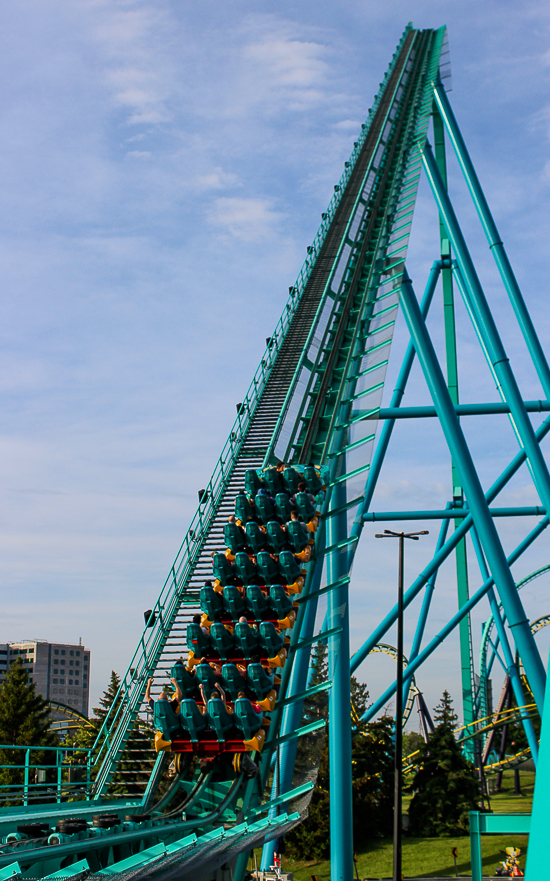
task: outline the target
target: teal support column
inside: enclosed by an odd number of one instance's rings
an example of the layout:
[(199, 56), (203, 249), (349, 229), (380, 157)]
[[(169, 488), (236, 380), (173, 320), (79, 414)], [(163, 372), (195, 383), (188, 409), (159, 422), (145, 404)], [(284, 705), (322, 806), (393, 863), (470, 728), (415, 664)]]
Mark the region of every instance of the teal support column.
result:
[(471, 854), (471, 881), (482, 881), (482, 865), (481, 842), (479, 816), (478, 811), (469, 813), (470, 842)]
[(430, 146), (427, 142), (423, 154), (423, 164), (441, 215), (444, 221), (468, 295), (467, 308), (472, 310), (475, 329), (480, 335), (490, 365), (504, 399), (510, 407), (511, 419), (520, 444), (525, 448), (529, 467), (542, 504), (550, 511), (550, 475), (509, 362), (470, 255), (452, 205), (446, 192)]
[[(441, 549), (435, 553), (433, 558), (405, 593), (404, 598), (405, 609), (418, 594), (429, 578), (442, 564), (456, 546), (457, 541), (473, 526), (473, 519), (471, 513), (463, 521), (461, 525), (447, 540)], [(397, 605), (395, 605), (384, 619), (373, 631), (361, 647), (352, 657), (350, 666), (352, 675), (373, 648), (383, 637), (397, 619)], [(490, 488), (486, 495), (487, 503), (491, 502), (511, 479), (525, 461), (526, 455), (522, 448), (516, 455)], [(536, 436), (540, 443), (550, 430), (550, 418), (547, 418), (539, 427), (536, 432)]]
[[(391, 418), (385, 420), (370, 467), (363, 500), (359, 508), (356, 519), (353, 525), (351, 535), (360, 535), (363, 527), (363, 519), (370, 506), (396, 420)], [(414, 346), (410, 342), (406, 351), (391, 400), (391, 407), (395, 409), (399, 408), (403, 397), (414, 360), (415, 354)], [(421, 304), (421, 311), (424, 318), (426, 318), (433, 298), (441, 267), (441, 261), (434, 261), (430, 272)], [(349, 564), (351, 567), (355, 548), (349, 550)]]
[[(415, 660), (409, 663), (407, 669), (407, 674), (412, 675), (433, 653), (457, 626), (464, 615), (469, 613), (486, 594), (495, 581), (491, 577), (470, 597), (468, 601), (453, 617), (431, 641)], [(545, 517), (517, 547), (508, 558), (507, 563), (512, 566), (549, 525), (548, 517)], [(396, 688), (396, 681), (380, 696), (373, 703), (363, 715), (360, 721), (368, 721), (375, 716), (380, 709), (392, 698)]]
[[(546, 677), (545, 671), (511, 573), (476, 470), (457, 417), (434, 349), (410, 282), (405, 275), (402, 286), (401, 305), (429, 389), (452, 457), (456, 464), (480, 540), (498, 591), (528, 677), (537, 706), (542, 710)], [(439, 176), (430, 150), (431, 159), (430, 170), (433, 178), (434, 169)], [(542, 454), (535, 440), (537, 452)], [(531, 449), (527, 449), (528, 457)]]
[[(330, 794), (331, 876), (331, 881), (353, 881), (353, 822), (352, 799), (351, 732), (349, 610), (348, 583), (328, 593), (327, 629), (342, 627), (342, 631), (329, 637), (329, 678), (333, 681), (329, 697), (329, 738)], [(327, 575), (329, 583), (333, 583), (348, 574), (347, 548), (343, 547), (330, 553), (327, 562)], [(347, 539), (346, 512), (329, 517), (327, 543), (329, 547)], [(331, 510), (345, 505), (346, 496), (345, 480), (333, 487), (330, 505)], [(340, 461), (338, 468), (340, 473), (345, 473), (345, 461)], [(338, 460), (346, 460), (344, 454)]]
[[(279, 750), (278, 760), (280, 764), (277, 775), (278, 780), (273, 783), (272, 797), (290, 791), (298, 743), (298, 738), (282, 744)], [(307, 688), (311, 649), (310, 645), (297, 651), (293, 664), (287, 692), (287, 698), (301, 693)], [(310, 639), (313, 635), (318, 603), (318, 599), (312, 599), (305, 604), (305, 611), (299, 610), (299, 619), (296, 623), (302, 640)], [(298, 729), (302, 725), (303, 701), (296, 701), (284, 709), (279, 736), (283, 736)], [(261, 870), (266, 871), (272, 866), (276, 843), (276, 838), (265, 844), (262, 851)], [(319, 589), (323, 568), (320, 561), (316, 568), (309, 593), (314, 593)], [(275, 792), (278, 781), (281, 792)]]
[(528, 853), (526, 867), (526, 881), (536, 881), (548, 877), (548, 842), (550, 775), (550, 685), (547, 681), (545, 700), (542, 716), (542, 723), (539, 750), (539, 759), (536, 776), (530, 829)]
[[(487, 593), (496, 629), (501, 645), (506, 668), (517, 704), (519, 708), (525, 707), (526, 702), (518, 669), (511, 650), (494, 591), (492, 587)], [(527, 711), (520, 709), (520, 715), (535, 766), (537, 769), (538, 755), (538, 744), (535, 732)], [(477, 533), (474, 526), (471, 533), (472, 540), (483, 580), (486, 581), (489, 577), (489, 573)]]
[[(439, 223), (441, 254), (443, 267), (441, 273), (442, 281), (447, 380), (450, 397), (455, 407), (459, 404), (458, 372), (453, 282), (451, 259), (451, 247), (443, 220), (440, 214)], [(475, 719), (474, 704), (472, 641), (470, 616), (465, 616), (459, 624), (463, 719), (465, 725), (471, 724)], [(457, 545), (455, 553), (457, 584), (457, 596), (459, 609), (467, 602), (469, 594), (466, 540), (464, 537)], [(445, 189), (447, 185), (444, 124), (435, 104), (433, 110), (434, 149), (435, 158)], [(463, 492), (454, 462), (451, 462), (452, 492), (453, 499), (459, 504), (463, 502)], [(469, 743), (467, 748), (473, 751), (473, 744)]]
[(550, 369), (508, 258), (507, 254), (487, 202), (444, 88), (439, 82), (434, 89), (434, 99), (448, 132), (460, 166), (464, 175), (495, 260), (517, 318), (522, 333), (530, 353), (546, 396), (550, 398)]
[[(437, 577), (438, 571), (437, 569), (427, 582), (422, 604), (416, 627), (411, 649), (409, 656), (409, 663), (417, 657), (419, 653), (426, 624)], [(449, 520), (443, 520), (437, 542), (436, 547), (436, 554), (444, 546), (449, 526)], [(412, 677), (408, 677), (405, 669), (404, 674), (403, 697), (403, 707), (406, 703)]]

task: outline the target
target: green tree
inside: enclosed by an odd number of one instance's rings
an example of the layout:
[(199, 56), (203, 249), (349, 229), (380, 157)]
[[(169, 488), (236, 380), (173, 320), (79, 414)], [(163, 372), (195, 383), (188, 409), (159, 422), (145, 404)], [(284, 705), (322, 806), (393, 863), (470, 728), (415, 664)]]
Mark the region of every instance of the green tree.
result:
[[(42, 747), (56, 746), (58, 742), (57, 735), (48, 730), (51, 723), (47, 704), (40, 694), (36, 694), (36, 684), (31, 680), (19, 657), (11, 665), (4, 683), (0, 690), (0, 743), (7, 745), (20, 745)], [(0, 784), (4, 787), (16, 787), (16, 789), (0, 790), (5, 793), (14, 792), (24, 783), (24, 769), (13, 767), (0, 770)], [(13, 766), (22, 765), (25, 760), (25, 751), (15, 749), (2, 749), (0, 753), (0, 764)], [(31, 760), (33, 764), (53, 764), (55, 760), (54, 754), (47, 751), (33, 750)], [(19, 799), (15, 798), (3, 803), (17, 803)]]
[[(393, 759), (392, 720), (381, 720), (367, 725), (358, 721), (368, 707), (369, 693), (366, 685), (351, 676), (350, 693), (352, 701), (352, 722), (356, 728), (352, 740), (354, 835), (355, 846), (359, 846), (370, 838), (391, 832), (393, 796)], [(316, 785), (310, 802), (308, 818), (285, 836), (286, 851), (297, 858), (327, 858), (330, 853), (330, 810), (328, 733), (321, 737), (315, 734), (299, 738), (295, 769), (309, 774), (318, 766)], [(321, 718), (328, 720), (328, 692), (324, 691), (313, 695), (304, 702), (303, 725)], [(312, 658), (313, 673), (310, 679), (310, 687), (320, 684), (328, 679), (327, 647), (318, 642)]]
[(394, 774), (394, 721), (392, 717), (383, 717), (375, 721), (362, 725), (353, 738), (352, 745), (353, 824), (354, 828), (354, 847), (358, 848), (375, 838), (385, 837), (391, 835), (393, 822)]
[[(134, 724), (126, 746), (111, 783), (109, 794), (142, 795), (152, 767), (152, 744), (153, 732), (149, 724), (138, 718)], [(71, 740), (73, 746), (78, 746), (84, 749), (92, 749), (106, 717), (110, 712), (108, 725), (119, 718), (118, 712), (122, 706), (122, 698), (118, 694), (121, 680), (115, 671), (112, 671), (109, 683), (99, 701), (99, 706), (94, 708), (88, 726), (84, 726), (77, 730)], [(104, 754), (100, 745), (94, 753), (95, 767), (92, 777), (96, 774)], [(80, 763), (87, 756), (84, 752), (74, 756), (74, 763)]]
[(422, 735), (414, 731), (403, 734), (403, 747), (402, 754), (404, 758), (414, 753), (421, 748), (425, 741)]
[(458, 834), (467, 834), (469, 826), (468, 811), (477, 809), (480, 792), (478, 779), (474, 768), (464, 757), (454, 734), (457, 717), (453, 710), (451, 698), (448, 692), (444, 691), (442, 699), (435, 711), (434, 720), (437, 724), (427, 743), (421, 745), (418, 760), (419, 768), (410, 787), (414, 794), (409, 809), (409, 833), (424, 837)]

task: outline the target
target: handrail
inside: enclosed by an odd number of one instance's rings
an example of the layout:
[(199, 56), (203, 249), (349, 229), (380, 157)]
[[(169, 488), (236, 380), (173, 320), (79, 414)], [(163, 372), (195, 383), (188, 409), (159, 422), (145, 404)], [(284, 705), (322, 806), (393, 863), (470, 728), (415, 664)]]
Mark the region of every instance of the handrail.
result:
[[(0, 801), (22, 800), (23, 806), (28, 806), (30, 797), (34, 802), (43, 801), (55, 801), (59, 803), (69, 794), (74, 798), (81, 795), (89, 798), (91, 785), (91, 766), (92, 752), (91, 748), (82, 747), (29, 745), (23, 744), (0, 744), (0, 752), (5, 750), (25, 752), (24, 763), (19, 764), (2, 762), (0, 755), (0, 771), (23, 771), (23, 779), (12, 783), (0, 782)], [(35, 763), (30, 760), (33, 752), (37, 753), (52, 752), (56, 754), (54, 763), (47, 764), (43, 762)], [(85, 773), (85, 780), (74, 781), (67, 779), (63, 781), (63, 772), (78, 769)], [(73, 764), (65, 756), (69, 753), (87, 754), (79, 764)], [(44, 779), (36, 779), (31, 783), (31, 771), (35, 773), (44, 772)], [(47, 772), (55, 775), (56, 780), (50, 781), (45, 780)]]

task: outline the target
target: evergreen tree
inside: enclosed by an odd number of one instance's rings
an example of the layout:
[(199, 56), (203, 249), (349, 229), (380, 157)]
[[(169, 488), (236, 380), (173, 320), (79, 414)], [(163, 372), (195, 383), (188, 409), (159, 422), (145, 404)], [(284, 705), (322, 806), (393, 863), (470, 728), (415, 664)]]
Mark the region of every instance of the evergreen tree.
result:
[(427, 743), (421, 745), (418, 760), (419, 768), (410, 787), (414, 794), (409, 809), (409, 832), (413, 835), (425, 837), (468, 833), (469, 823), (468, 811), (477, 809), (480, 791), (478, 778), (473, 767), (464, 757), (454, 735), (457, 717), (453, 709), (449, 693), (445, 691), (441, 702), (435, 710), (436, 726)]
[[(142, 795), (152, 767), (152, 744), (153, 732), (149, 724), (138, 718), (134, 724), (110, 787), (110, 794)], [(89, 749), (93, 748), (95, 741), (108, 714), (112, 710), (109, 716), (108, 725), (118, 721), (117, 711), (122, 707), (122, 697), (117, 696), (121, 681), (116, 672), (112, 671), (109, 683), (99, 702), (99, 707), (93, 708), (93, 716), (89, 719), (90, 725), (80, 728), (72, 738), (72, 745)], [(95, 753), (96, 773), (104, 754), (100, 746)], [(88, 754), (74, 754), (74, 762), (79, 763)]]
[[(356, 728), (352, 741), (352, 756), (354, 827), (354, 842), (357, 847), (370, 838), (390, 833), (393, 813), (393, 757), (392, 720), (382, 720), (366, 725), (358, 721), (367, 708), (369, 696), (367, 686), (351, 676), (350, 691), (352, 703), (352, 720)], [(315, 733), (299, 739), (295, 769), (309, 774), (319, 764), (316, 784), (310, 803), (307, 819), (284, 836), (287, 852), (297, 858), (322, 859), (330, 855), (330, 810), (328, 729), (322, 739)], [(328, 692), (320, 692), (304, 701), (303, 725), (321, 718), (328, 720)], [(327, 647), (318, 642), (312, 658), (313, 673), (309, 682), (310, 688), (328, 680)]]
[(458, 715), (454, 711), (451, 697), (448, 691), (444, 690), (441, 701), (434, 710), (434, 721), (436, 725), (444, 725), (453, 731), (456, 729), (456, 724), (458, 719)]
[(384, 717), (374, 722), (363, 724), (352, 740), (352, 771), (354, 847), (358, 848), (374, 838), (391, 836), (393, 821), (394, 777), (394, 720), (390, 717)]
[[(19, 657), (11, 665), (4, 683), (0, 690), (0, 742), (7, 745), (18, 745), (42, 747), (54, 746), (58, 744), (57, 734), (48, 730), (51, 722), (47, 704), (40, 694), (36, 694), (36, 684), (31, 680)], [(11, 768), (0, 771), (0, 783), (4, 786), (18, 786), (24, 783), (24, 769)], [(0, 762), (5, 765), (20, 765), (24, 763), (25, 755), (24, 750), (4, 749), (0, 751)], [(55, 759), (53, 752), (36, 750), (31, 753), (32, 764), (53, 764)], [(7, 801), (14, 804), (17, 800)]]

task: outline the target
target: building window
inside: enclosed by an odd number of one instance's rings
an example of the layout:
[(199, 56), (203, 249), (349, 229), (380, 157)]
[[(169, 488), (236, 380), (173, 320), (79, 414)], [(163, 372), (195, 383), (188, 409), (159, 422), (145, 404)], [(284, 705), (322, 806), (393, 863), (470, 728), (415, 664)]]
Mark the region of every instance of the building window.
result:
[(58, 682), (58, 680), (54, 678), (53, 681), (54, 684), (57, 684)]
[(70, 655), (73, 656), (74, 656), (74, 651), (72, 650), (70, 650)]
[(65, 682), (65, 680), (63, 679), (61, 679), (59, 680), (60, 684), (64, 684)]
[(67, 652), (63, 649), (61, 649), (61, 655), (65, 655), (66, 653)]
[(71, 660), (70, 662), (69, 660), (69, 665), (72, 666), (74, 666), (74, 662)]
[(77, 666), (78, 667), (80, 663), (81, 662), (77, 661), (75, 662), (75, 666)]
[(66, 663), (64, 659), (63, 658), (60, 662), (61, 665), (65, 665), (65, 663)]
[(72, 685), (73, 684), (73, 680), (71, 679), (68, 680), (69, 685)]
[(77, 685), (78, 687), (79, 683), (79, 680), (78, 679), (74, 681), (75, 685)]
[(59, 670), (58, 669), (54, 669), (53, 672), (54, 674), (58, 674)]
[(76, 656), (79, 657), (80, 655), (80, 651), (76, 651)]
[(58, 693), (58, 689), (56, 688), (54, 688), (53, 691), (54, 694), (57, 694)]
[(59, 651), (58, 649), (54, 649), (54, 653), (55, 655), (59, 655)]

